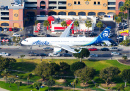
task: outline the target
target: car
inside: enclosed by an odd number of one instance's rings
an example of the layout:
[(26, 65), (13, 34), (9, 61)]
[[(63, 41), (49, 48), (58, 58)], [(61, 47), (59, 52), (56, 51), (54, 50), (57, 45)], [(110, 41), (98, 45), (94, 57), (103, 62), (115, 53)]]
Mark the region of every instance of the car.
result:
[(35, 53), (31, 51), (31, 52), (28, 53), (30, 57), (31, 56), (38, 56), (40, 54)]
[(20, 37), (22, 35), (15, 33), (14, 32), (12, 36), (16, 37)]
[(1, 51), (0, 56), (9, 56), (9, 53), (3, 52), (2, 53)]
[(3, 30), (1, 26), (0, 29), (1, 32)]
[(13, 31), (16, 32), (19, 30), (16, 28), (14, 28)]
[(60, 57), (60, 54), (58, 53), (49, 53), (48, 56), (53, 57)]
[(48, 56), (48, 54), (42, 53), (40, 53), (39, 56)]
[(4, 28), (5, 33), (7, 30), (7, 28)]
[(118, 52), (118, 47), (113, 47), (108, 50), (117, 50)]
[(47, 47), (42, 49), (45, 51), (50, 51), (51, 50), (52, 52), (53, 48), (49, 47)]
[(102, 48), (99, 50), (104, 51), (109, 51), (109, 49), (107, 48)]
[(97, 48), (90, 48), (87, 50), (92, 51), (97, 51)]
[(92, 33), (88, 36), (93, 37), (97, 36), (97, 34), (96, 33)]
[(65, 57), (72, 57), (72, 54), (67, 53), (63, 53), (62, 56)]
[(98, 55), (96, 54), (90, 54), (90, 57), (98, 57)]
[(122, 55), (118, 52), (111, 52), (111, 55)]
[(117, 36), (117, 39), (123, 39), (123, 37), (124, 36), (121, 35)]

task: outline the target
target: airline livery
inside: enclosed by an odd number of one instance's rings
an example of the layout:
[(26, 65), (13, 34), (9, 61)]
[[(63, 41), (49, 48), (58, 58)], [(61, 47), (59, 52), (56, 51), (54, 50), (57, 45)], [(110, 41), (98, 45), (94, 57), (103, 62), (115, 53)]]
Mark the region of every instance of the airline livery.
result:
[(65, 30), (61, 35), (60, 37), (33, 37), (27, 38), (21, 42), (21, 44), (26, 45), (49, 45), (54, 46), (54, 53), (60, 52), (62, 48), (63, 49), (64, 49), (68, 51), (73, 53), (77, 53), (73, 48), (72, 50), (71, 46), (82, 46), (91, 45), (99, 43), (104, 42), (107, 44), (112, 44), (108, 41), (110, 40), (112, 40), (108, 38), (110, 31), (111, 27), (106, 27), (104, 31), (96, 37), (69, 37), (70, 33), (70, 29), (73, 23), (73, 21)]

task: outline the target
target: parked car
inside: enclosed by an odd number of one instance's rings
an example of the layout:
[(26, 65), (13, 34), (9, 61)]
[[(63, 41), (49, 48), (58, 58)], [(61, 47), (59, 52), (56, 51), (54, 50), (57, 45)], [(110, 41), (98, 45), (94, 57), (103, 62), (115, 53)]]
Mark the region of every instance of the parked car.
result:
[(0, 29), (1, 32), (3, 30), (1, 26)]
[(58, 53), (49, 53), (48, 56), (53, 57), (60, 57), (60, 54)]
[(16, 28), (14, 28), (13, 31), (16, 32), (19, 30)]
[(4, 28), (5, 33), (7, 30), (7, 28)]
[(97, 36), (97, 34), (96, 33), (92, 33), (88, 36), (93, 37)]
[(122, 55), (118, 52), (111, 52), (111, 55)]
[(107, 48), (101, 48), (101, 51), (109, 51), (109, 49)]
[(49, 51), (54, 49), (50, 47), (49, 47), (43, 48), (44, 51)]
[(12, 36), (16, 37), (20, 37), (22, 35), (15, 33), (14, 32)]
[(9, 56), (9, 53), (3, 52), (2, 53), (1, 51), (0, 56)]
[(63, 53), (62, 56), (65, 57), (72, 57), (72, 54), (67, 53)]
[(87, 50), (92, 51), (97, 51), (97, 48), (90, 48)]
[(98, 57), (98, 55), (96, 54), (90, 54), (90, 57)]
[(28, 53), (30, 57), (31, 56), (38, 56), (40, 54), (35, 53), (31, 51), (31, 52)]
[(124, 36), (121, 35), (117, 36), (117, 39), (123, 39), (123, 37)]
[(118, 52), (118, 47), (113, 47), (108, 50), (117, 50)]

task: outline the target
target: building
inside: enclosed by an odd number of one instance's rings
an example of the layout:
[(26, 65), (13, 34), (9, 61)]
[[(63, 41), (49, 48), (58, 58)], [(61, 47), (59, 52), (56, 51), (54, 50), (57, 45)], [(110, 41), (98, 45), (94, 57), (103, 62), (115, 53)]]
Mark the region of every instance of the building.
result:
[(70, 15), (79, 16), (98, 16), (106, 14), (110, 14), (115, 15), (113, 14), (118, 14), (120, 13), (119, 8), (121, 6), (124, 4), (125, 0), (0, 0), (0, 23), (1, 27), (14, 28), (14, 27), (21, 28), (24, 26), (24, 18), (29, 17), (34, 17), (37, 15)]

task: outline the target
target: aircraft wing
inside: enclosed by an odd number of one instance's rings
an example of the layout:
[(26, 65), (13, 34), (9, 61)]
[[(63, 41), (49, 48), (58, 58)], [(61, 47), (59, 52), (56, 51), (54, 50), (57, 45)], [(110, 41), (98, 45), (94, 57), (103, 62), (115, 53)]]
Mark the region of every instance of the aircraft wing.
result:
[(67, 45), (66, 45), (59, 44), (54, 46), (57, 46), (70, 52), (75, 53), (79, 53), (77, 52), (73, 49), (71, 48)]
[(70, 29), (74, 21), (64, 30), (64, 32), (59, 36), (62, 37), (69, 37), (70, 31)]

